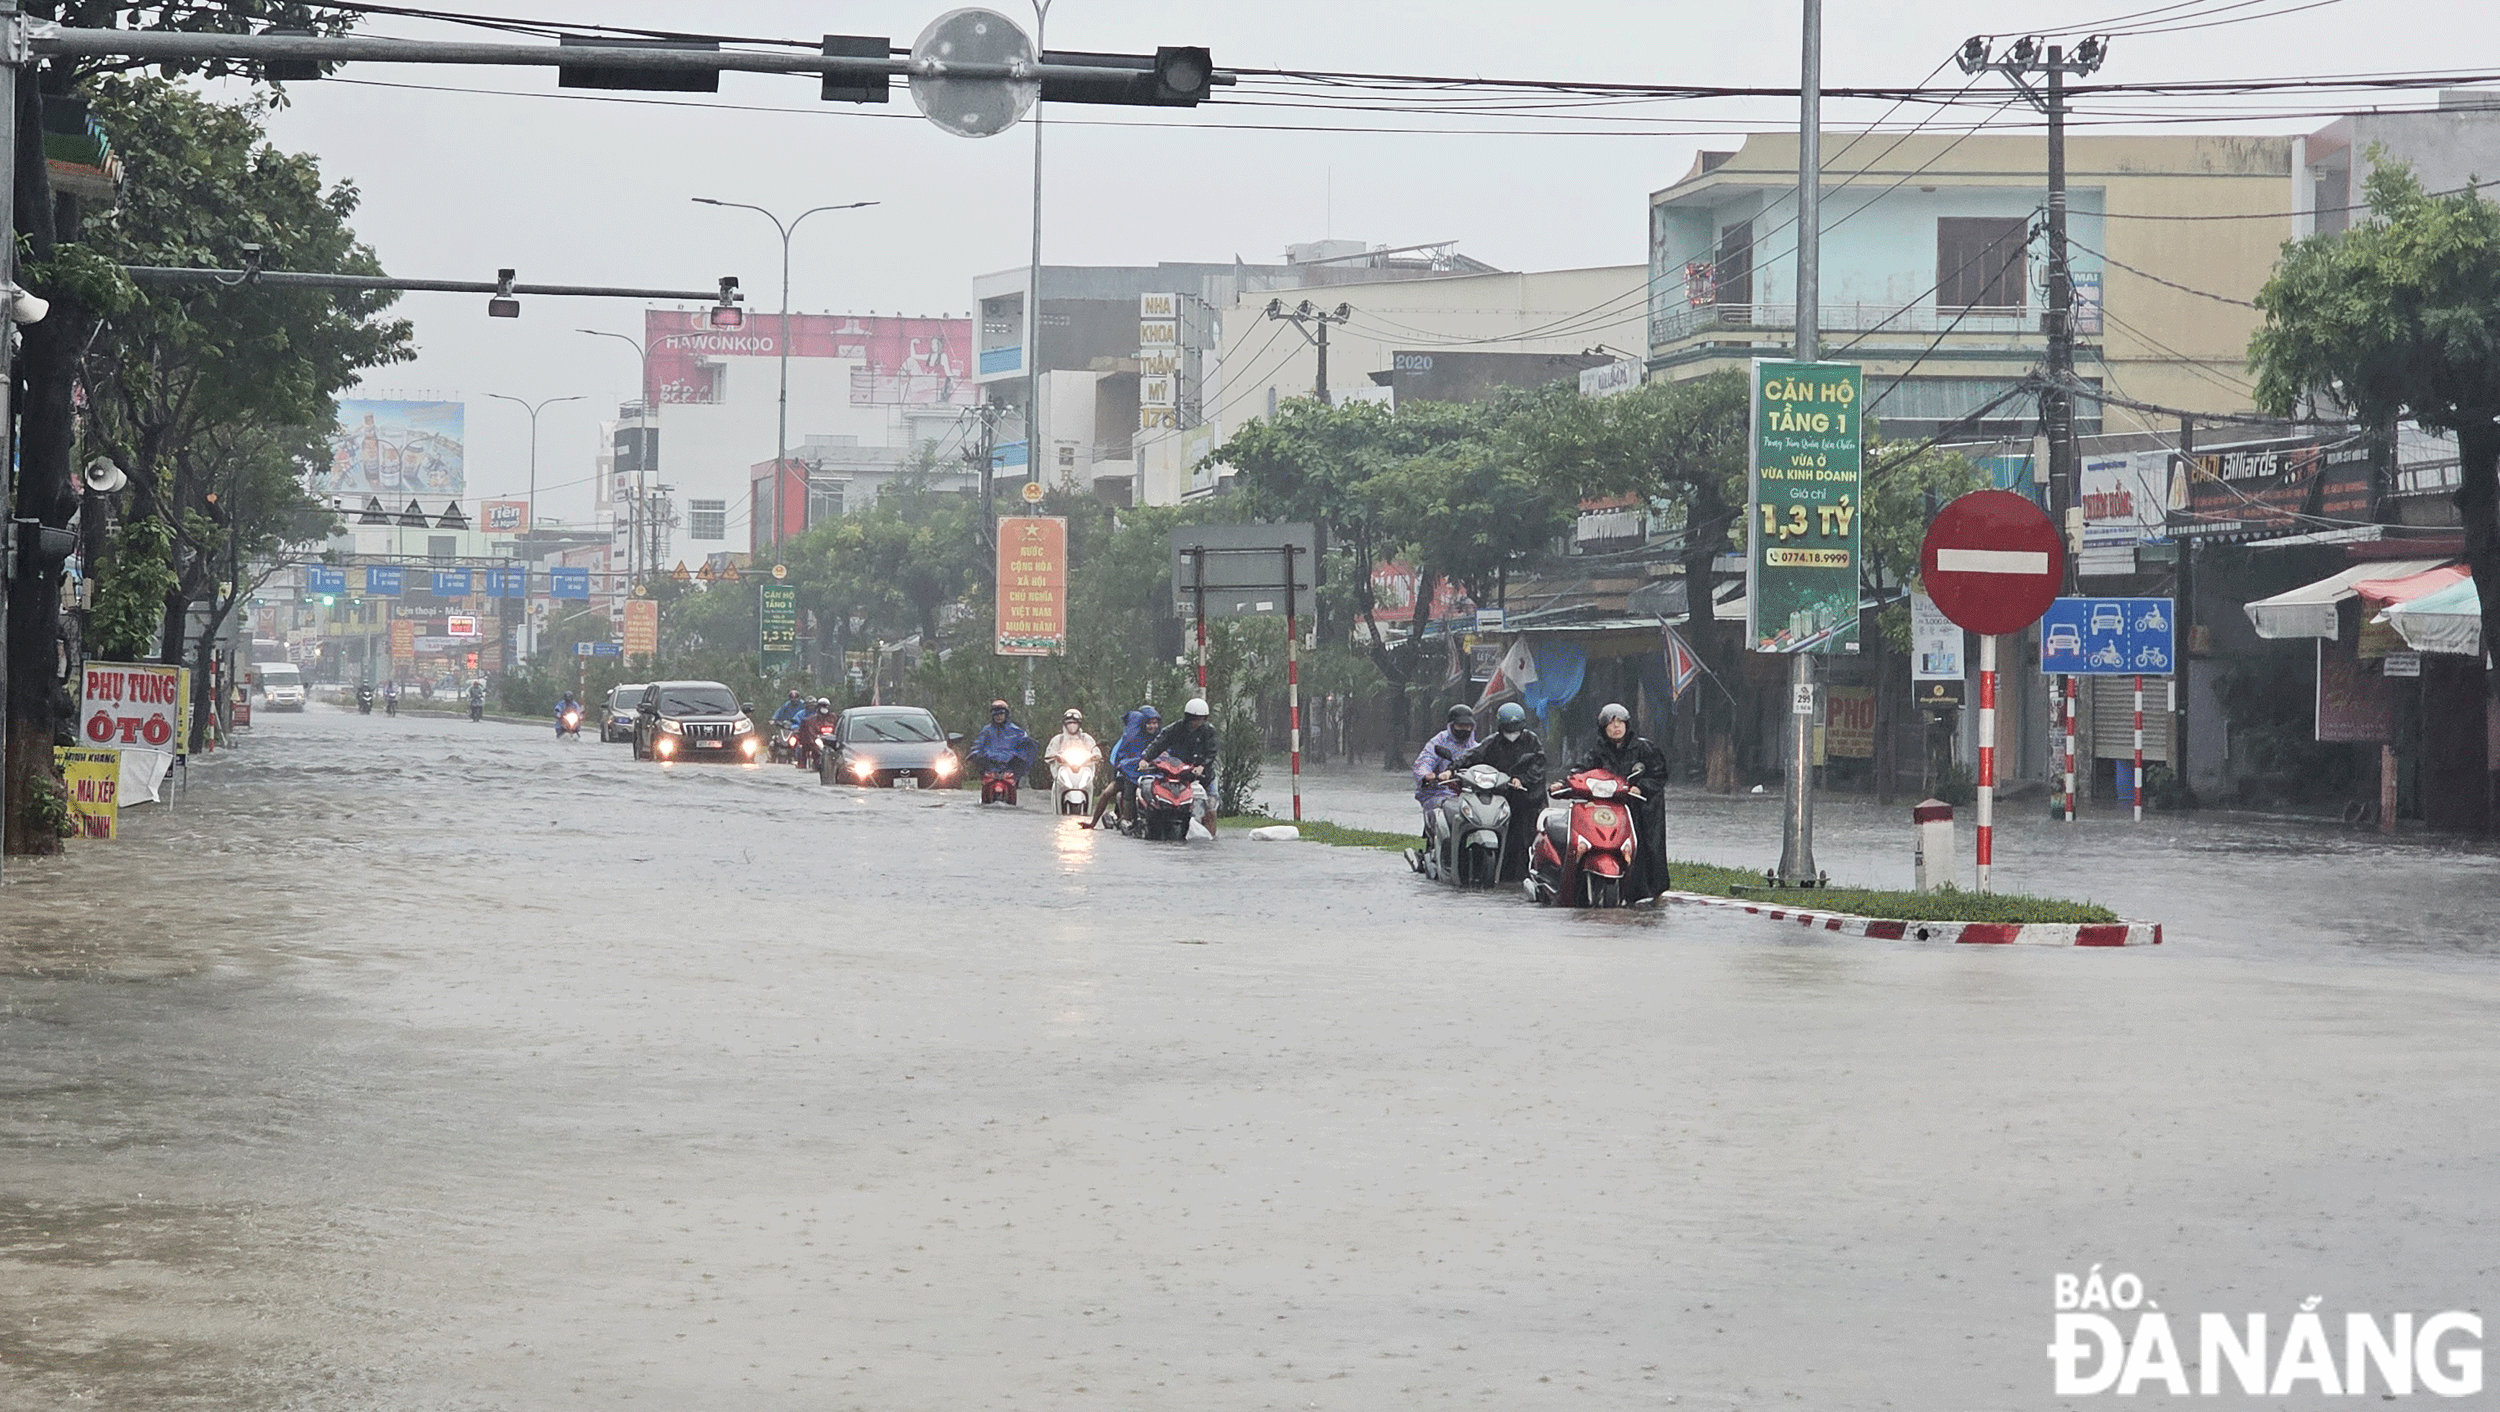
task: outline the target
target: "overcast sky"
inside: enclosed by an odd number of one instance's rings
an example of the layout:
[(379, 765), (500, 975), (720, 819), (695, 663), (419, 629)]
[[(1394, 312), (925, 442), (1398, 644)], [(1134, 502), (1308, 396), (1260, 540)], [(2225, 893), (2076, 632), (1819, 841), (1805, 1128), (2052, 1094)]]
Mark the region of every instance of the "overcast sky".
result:
[[(696, 288), (736, 273), (759, 310), (778, 306), (778, 241), (762, 216), (692, 204), (698, 195), (796, 209), (874, 199), (881, 207), (814, 216), (795, 241), (791, 301), (801, 311), (964, 313), (973, 275), (1022, 264), (1029, 237), (1030, 131), (968, 141), (930, 127), (899, 88), (885, 109), (817, 103), (813, 78), (725, 74), (720, 95), (613, 101), (557, 97), (551, 70), (366, 66), (337, 81), (299, 85), (272, 133), (365, 193), (357, 225), (393, 274), (482, 279), (508, 264), (529, 281)], [(1466, 253), (1514, 270), (1640, 262), (1647, 193), (1684, 172), (1709, 125), (1793, 126), (1793, 99), (1644, 106), (1659, 135), (1471, 135), (1251, 130), (1241, 127), (1467, 126), (1446, 118), (1219, 102), (1192, 113), (1053, 106), (1046, 144), (1046, 261), (1089, 264), (1279, 258), (1286, 243), (1330, 236), (1396, 245), (1455, 239)], [(1205, 44), (1223, 66), (1729, 85), (1795, 84), (1799, 6), (1569, 0), (1530, 6), (1511, 0), (1056, 0), (1050, 47), (1148, 53), (1158, 44)], [(365, 394), (441, 394), (467, 400), (471, 495), (520, 490), (525, 476), (527, 416), (484, 394), (591, 399), (550, 408), (541, 422), (541, 504), (547, 515), (585, 515), (596, 422), (638, 385), (630, 350), (574, 332), (584, 326), (639, 333), (639, 306), (620, 301), (534, 299), (518, 321), (488, 320), (475, 296), (409, 295), (400, 308), (415, 320), (421, 358), (370, 378)], [(2300, 14), (2116, 41), (2103, 79), (2146, 80), (2346, 73), (2500, 61), (2500, 20), (2487, 5), (2424, 0), (2331, 0)], [(2158, 0), (2060, 4), (1831, 2), (1825, 23), (1826, 84), (1916, 84), (1973, 32), (2073, 29), (2156, 7)], [(811, 38), (828, 31), (911, 39), (946, 7), (935, 0), (685, 5), (681, 0), (473, 0), (456, 8), (540, 19)], [(2191, 20), (2268, 15), (2304, 0), (2188, 0), (2163, 15)], [(383, 18), (370, 33), (493, 39), (474, 30)], [(2232, 116), (2228, 130), (2305, 132), (2321, 120)], [(1872, 121), (1884, 105), (1833, 104), (1826, 125)], [(493, 90), (447, 94), (369, 83)], [(1029, 25), (1029, 3), (1000, 6)]]

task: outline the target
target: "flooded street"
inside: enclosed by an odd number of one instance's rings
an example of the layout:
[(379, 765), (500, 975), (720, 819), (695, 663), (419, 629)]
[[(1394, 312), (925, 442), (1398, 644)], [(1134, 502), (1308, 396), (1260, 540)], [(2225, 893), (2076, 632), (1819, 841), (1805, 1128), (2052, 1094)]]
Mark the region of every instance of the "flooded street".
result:
[[(831, 790), (790, 768), (662, 767), (520, 726), (315, 709), (195, 767), (185, 799), (124, 814), (126, 838), (11, 866), (0, 915), (0, 1407), (148, 1408), (1883, 1408), (1938, 1412), (2050, 1407), (2051, 1284), (2058, 1272), (2133, 1271), (2167, 1310), (2489, 1310), (2495, 1305), (2500, 863), (2491, 848), (2235, 819), (2092, 820), (2071, 833), (2009, 806), (1999, 885), (2090, 897), (2169, 926), (2167, 946), (2116, 951), (1926, 946), (1807, 934), (1720, 913), (1586, 916), (1430, 891), (1389, 854), (1303, 844), (1160, 848), (949, 795)], [(1837, 876), (1905, 886), (1908, 806), (1826, 805), (1820, 861)], [(1778, 803), (1677, 798), (1675, 854), (1741, 864), (1776, 856)], [(1356, 770), (1310, 780), (1312, 815), (1404, 828), (1403, 796)]]

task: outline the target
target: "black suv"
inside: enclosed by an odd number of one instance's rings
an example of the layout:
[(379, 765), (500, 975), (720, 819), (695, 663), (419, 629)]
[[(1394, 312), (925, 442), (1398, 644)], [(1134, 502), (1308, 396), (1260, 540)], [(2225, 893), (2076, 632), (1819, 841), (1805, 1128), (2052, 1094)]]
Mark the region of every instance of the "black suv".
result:
[(634, 746), (636, 758), (664, 761), (714, 759), (753, 764), (760, 759), (765, 741), (756, 727), (752, 705), (741, 703), (729, 686), (713, 681), (665, 681), (649, 684), (640, 701), (635, 725)]

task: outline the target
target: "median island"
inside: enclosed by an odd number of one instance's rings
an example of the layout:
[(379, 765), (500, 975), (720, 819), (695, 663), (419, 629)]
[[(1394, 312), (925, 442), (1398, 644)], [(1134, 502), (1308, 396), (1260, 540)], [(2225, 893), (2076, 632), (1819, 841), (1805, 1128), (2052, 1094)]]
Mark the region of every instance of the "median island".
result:
[[(1675, 859), (1668, 864), (1676, 890), (1744, 900), (1751, 903), (1884, 920), (2075, 925), (2116, 923), (2122, 919), (2100, 904), (2013, 894), (1948, 891), (1928, 892), (1854, 888), (1779, 889), (1766, 886), (1759, 872)], [(1401, 851), (1418, 845), (1416, 834), (1356, 828), (1306, 818), (1297, 825), (1303, 840), (1337, 846)], [(1263, 815), (1228, 817), (1226, 822), (1250, 826), (1279, 822)]]

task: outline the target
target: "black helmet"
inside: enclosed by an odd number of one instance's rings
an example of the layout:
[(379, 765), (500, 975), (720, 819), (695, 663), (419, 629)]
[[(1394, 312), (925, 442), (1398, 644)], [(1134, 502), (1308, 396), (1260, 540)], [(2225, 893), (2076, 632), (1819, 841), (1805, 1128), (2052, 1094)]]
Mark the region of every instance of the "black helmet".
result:
[(1464, 703), (1457, 703), (1450, 706), (1446, 714), (1446, 721), (1450, 724), (1473, 723), (1475, 713), (1472, 707)]

